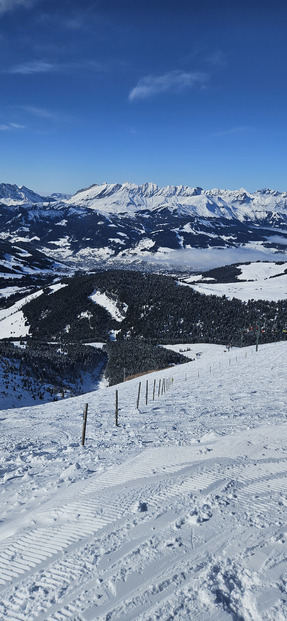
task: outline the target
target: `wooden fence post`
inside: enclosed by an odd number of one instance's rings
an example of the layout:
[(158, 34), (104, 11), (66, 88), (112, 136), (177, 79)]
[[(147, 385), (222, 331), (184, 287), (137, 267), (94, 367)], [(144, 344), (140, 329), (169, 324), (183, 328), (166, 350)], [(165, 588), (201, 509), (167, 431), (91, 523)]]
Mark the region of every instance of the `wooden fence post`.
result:
[(82, 434), (82, 438), (81, 443), (83, 447), (85, 443), (86, 426), (87, 422), (87, 421), (88, 403), (86, 403), (84, 409), (84, 416), (83, 425)]
[(158, 398), (160, 396), (161, 384), (161, 378), (159, 381), (158, 394)]
[(117, 427), (118, 425), (118, 414), (119, 410), (118, 405), (118, 390), (116, 390), (116, 398), (115, 415), (115, 423)]
[(155, 398), (156, 381), (156, 379), (154, 379), (153, 392), (153, 402)]
[(141, 386), (141, 382), (139, 382), (138, 392), (137, 401), (137, 410), (139, 407), (140, 398)]

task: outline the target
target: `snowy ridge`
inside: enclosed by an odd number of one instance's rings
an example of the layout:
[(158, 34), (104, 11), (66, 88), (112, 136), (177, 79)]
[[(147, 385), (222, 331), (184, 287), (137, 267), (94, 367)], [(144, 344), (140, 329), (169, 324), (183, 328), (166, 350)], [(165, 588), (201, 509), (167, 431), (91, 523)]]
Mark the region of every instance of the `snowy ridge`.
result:
[[(86, 621), (170, 618), (224, 621), (234, 618), (250, 621), (286, 619), (286, 469), (286, 413), (285, 382), (287, 367), (286, 342), (255, 348), (226, 351), (223, 346), (182, 345), (194, 361), (186, 365), (148, 376), (150, 391), (147, 406), (143, 395), (138, 412), (135, 408), (139, 380), (132, 380), (119, 385), (119, 428), (113, 427), (115, 390), (110, 388), (64, 402), (2, 413), (1, 466), (5, 487), (0, 488), (2, 515), (0, 549), (0, 614), (5, 621), (82, 619)], [(82, 409), (85, 402), (89, 402), (87, 438), (84, 450), (79, 444), (82, 424)], [(165, 377), (168, 390), (152, 399), (152, 385)], [(5, 433), (9, 434), (9, 444), (5, 440)]]
[(287, 207), (287, 192), (282, 193), (269, 189), (259, 190), (253, 193), (248, 192), (243, 188), (236, 190), (224, 190), (215, 188), (211, 190), (205, 190), (182, 185), (161, 187), (152, 183), (147, 183), (140, 185), (126, 182), (122, 184), (118, 183), (110, 184), (104, 183), (99, 185), (95, 184), (85, 189), (80, 190), (72, 196), (66, 194), (54, 193), (49, 196), (42, 196), (23, 186), (12, 185), (4, 183), (0, 184), (0, 203), (8, 205), (27, 205), (53, 202), (55, 207), (64, 204), (70, 206), (88, 208), (104, 214), (115, 214), (128, 213), (131, 217), (140, 211), (147, 210), (151, 211), (166, 208), (171, 211), (178, 210), (183, 213), (205, 217), (214, 217), (237, 218), (243, 221), (247, 218), (253, 220), (263, 219), (269, 213), (286, 213)]
[(191, 188), (187, 186), (168, 186), (161, 188), (155, 184), (149, 183), (138, 185), (129, 183), (119, 184), (106, 184), (94, 185), (77, 193), (66, 201), (67, 204), (90, 208), (102, 213), (127, 213), (134, 216), (138, 211), (147, 210), (151, 211), (164, 208), (171, 210), (178, 209), (181, 213), (206, 217), (219, 217), (257, 220), (265, 217), (270, 212), (286, 213), (287, 207), (287, 192), (281, 193), (269, 190), (258, 191), (252, 194), (242, 189), (237, 191), (213, 189), (205, 191), (200, 188)]

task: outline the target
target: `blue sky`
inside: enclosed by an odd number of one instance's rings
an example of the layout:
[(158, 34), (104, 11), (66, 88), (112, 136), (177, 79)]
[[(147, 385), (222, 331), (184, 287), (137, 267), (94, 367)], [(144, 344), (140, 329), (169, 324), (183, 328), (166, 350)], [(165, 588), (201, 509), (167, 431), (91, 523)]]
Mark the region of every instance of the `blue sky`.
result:
[(287, 58), (287, 3), (276, 0), (245, 1), (163, 0), (0, 0), (1, 95), (0, 100), (1, 182), (23, 184), (39, 192), (63, 191), (72, 193), (93, 183), (130, 181), (135, 183), (154, 182), (161, 186), (170, 184), (237, 189), (244, 186), (249, 192), (266, 186), (286, 192), (287, 86), (286, 74)]

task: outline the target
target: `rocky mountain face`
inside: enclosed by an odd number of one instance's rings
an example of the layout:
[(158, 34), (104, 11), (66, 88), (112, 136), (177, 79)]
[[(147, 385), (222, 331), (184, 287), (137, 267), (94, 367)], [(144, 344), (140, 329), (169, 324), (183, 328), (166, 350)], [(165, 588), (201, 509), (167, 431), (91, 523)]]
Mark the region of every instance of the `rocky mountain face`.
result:
[(158, 262), (178, 250), (245, 247), (269, 249), (275, 252), (285, 252), (287, 240), (287, 194), (267, 189), (251, 193), (242, 189), (235, 191), (213, 189), (206, 191), (185, 186), (169, 186), (161, 188), (153, 184), (138, 185), (127, 183), (94, 185), (86, 189), (81, 190), (71, 197), (53, 194), (49, 197), (43, 197), (24, 187), (6, 184), (0, 184), (0, 239), (14, 243), (26, 243), (31, 249), (40, 251), (52, 259), (81, 267), (107, 264), (154, 260)]
[(44, 197), (38, 194), (24, 186), (19, 187), (15, 184), (2, 183), (0, 186), (0, 199), (1, 203), (8, 205), (15, 205), (24, 204), (28, 205), (34, 202), (39, 203), (43, 203), (49, 200), (54, 200), (53, 197)]

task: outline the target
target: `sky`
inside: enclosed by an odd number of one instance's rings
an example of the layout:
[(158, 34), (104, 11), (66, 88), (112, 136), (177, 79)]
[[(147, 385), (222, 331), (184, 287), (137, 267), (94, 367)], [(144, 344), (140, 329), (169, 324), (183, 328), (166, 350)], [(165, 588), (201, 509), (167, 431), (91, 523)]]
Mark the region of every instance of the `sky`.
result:
[(1, 182), (27, 186), (41, 193), (64, 192), (73, 193), (94, 183), (153, 182), (160, 186), (181, 184), (205, 189), (218, 188), (255, 190), (266, 187), (286, 192), (287, 86), (286, 74), (287, 60), (287, 3), (282, 0), (141, 0), (18, 0), (0, 0), (1, 95), (0, 100), (0, 150)]

